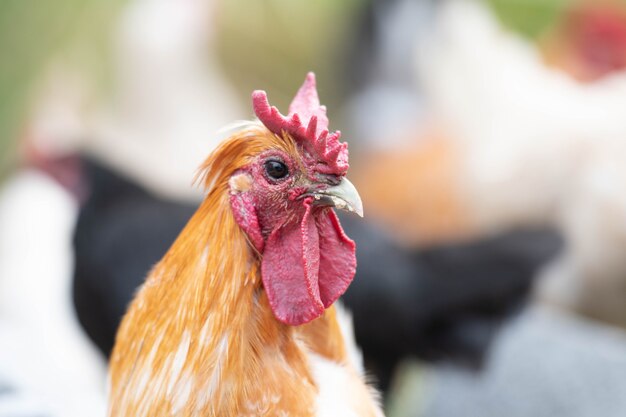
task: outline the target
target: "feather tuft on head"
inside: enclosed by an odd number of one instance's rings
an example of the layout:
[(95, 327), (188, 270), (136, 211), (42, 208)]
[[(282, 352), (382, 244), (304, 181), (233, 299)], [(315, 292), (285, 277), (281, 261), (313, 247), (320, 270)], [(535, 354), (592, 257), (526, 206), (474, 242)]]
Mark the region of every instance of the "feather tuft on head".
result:
[(326, 107), (320, 104), (316, 86), (315, 73), (309, 72), (289, 107), (289, 115), (283, 116), (276, 107), (270, 105), (265, 91), (257, 90), (252, 93), (253, 106), (256, 115), (266, 128), (275, 134), (280, 135), (286, 133), (295, 139), (303, 148), (307, 150), (316, 161), (316, 170), (322, 174), (345, 175), (349, 166), (347, 144), (339, 141), (341, 135), (339, 131), (329, 133), (328, 128), (329, 121), (326, 112)]

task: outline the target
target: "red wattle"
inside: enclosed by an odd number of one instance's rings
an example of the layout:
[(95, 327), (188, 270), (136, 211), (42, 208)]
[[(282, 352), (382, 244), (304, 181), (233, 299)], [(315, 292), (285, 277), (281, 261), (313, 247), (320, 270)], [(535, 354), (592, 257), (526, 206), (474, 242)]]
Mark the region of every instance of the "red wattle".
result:
[(300, 225), (296, 224), (284, 225), (272, 231), (265, 244), (261, 269), (263, 283), (271, 307), (276, 318), (284, 323), (292, 325), (299, 325), (311, 321), (323, 313), (324, 307), (320, 299), (318, 277), (320, 257), (319, 250), (319, 237), (315, 223), (311, 215), (311, 209), (309, 205)]
[(261, 270), (264, 287), (271, 307), (276, 318), (289, 325), (301, 325), (318, 317), (344, 293), (352, 280), (356, 269), (355, 244), (344, 233), (334, 212), (329, 209), (313, 215), (313, 210), (309, 203), (305, 203), (306, 211), (300, 224), (284, 225), (272, 231), (265, 244)]
[(352, 281), (356, 271), (356, 258), (355, 254), (356, 248), (354, 241), (347, 237), (340, 224), (336, 214), (332, 209), (328, 209), (318, 217), (317, 221), (319, 237), (320, 267), (318, 279), (321, 299), (326, 309), (330, 306), (345, 292)]

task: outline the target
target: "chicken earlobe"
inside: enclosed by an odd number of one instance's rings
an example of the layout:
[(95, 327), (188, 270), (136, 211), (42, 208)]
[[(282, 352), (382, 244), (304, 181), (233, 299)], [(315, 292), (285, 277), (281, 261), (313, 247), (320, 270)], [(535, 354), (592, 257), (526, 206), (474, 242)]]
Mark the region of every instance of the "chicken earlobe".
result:
[(356, 266), (355, 245), (343, 232), (332, 209), (325, 209), (314, 214), (310, 203), (306, 204), (306, 211), (300, 224), (285, 225), (274, 230), (266, 241), (261, 270), (263, 283), (271, 307), (276, 318), (289, 325), (301, 325), (317, 318), (346, 290), (354, 276)]
[(231, 192), (230, 198), (230, 202), (234, 217), (236, 221), (246, 234), (252, 244), (259, 253), (263, 253), (264, 247), (264, 239), (262, 235), (254, 203), (250, 193), (242, 192)]

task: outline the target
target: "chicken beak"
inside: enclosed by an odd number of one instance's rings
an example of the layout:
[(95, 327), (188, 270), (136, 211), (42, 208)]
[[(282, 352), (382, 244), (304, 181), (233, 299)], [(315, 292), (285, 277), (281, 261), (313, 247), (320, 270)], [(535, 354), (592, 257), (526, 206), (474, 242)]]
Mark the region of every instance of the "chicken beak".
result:
[(314, 198), (314, 204), (332, 206), (336, 208), (350, 212), (355, 213), (361, 217), (363, 217), (363, 207), (361, 199), (355, 187), (345, 176), (338, 185), (331, 186), (323, 190), (315, 191), (312, 195)]

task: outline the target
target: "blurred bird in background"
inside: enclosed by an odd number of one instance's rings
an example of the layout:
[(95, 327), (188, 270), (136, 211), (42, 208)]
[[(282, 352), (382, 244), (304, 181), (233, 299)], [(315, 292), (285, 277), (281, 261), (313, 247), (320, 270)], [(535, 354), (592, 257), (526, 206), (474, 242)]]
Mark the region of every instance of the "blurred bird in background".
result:
[[(544, 29), (536, 47), (503, 28), (483, 2), (453, 1), (439, 7), (424, 8), (431, 18), (432, 31), (414, 43), (414, 78), (404, 89), (420, 89), (431, 105), (414, 132), (391, 133), (392, 139), (376, 147), (374, 139), (363, 160), (377, 162), (365, 165), (361, 173), (355, 172), (355, 183), (361, 187), (364, 201), (369, 202), (369, 214), (391, 229), (407, 245), (425, 245), (491, 234), (512, 227), (548, 225), (560, 229), (568, 246), (539, 289), (542, 297), (603, 321), (623, 326), (623, 294), (617, 291), (625, 271), (621, 262), (621, 222), (611, 215), (622, 212), (621, 172), (618, 161), (622, 159), (626, 125), (620, 115), (626, 99), (622, 59), (623, 7), (619, 2), (580, 2), (566, 6), (545, 6), (544, 12), (560, 16), (550, 30)], [(386, 181), (396, 166), (404, 167), (397, 181)], [(510, 6), (519, 21), (525, 6)], [(495, 2), (495, 10), (506, 10), (507, 1)], [(598, 296), (596, 284), (613, 292)], [(384, 149), (391, 142), (399, 145)]]
[[(321, 79), (321, 93), (340, 117), (335, 122), (351, 145), (351, 176), (363, 198), (367, 216), (364, 222), (342, 216), (341, 223), (357, 244), (357, 276), (342, 300), (353, 312), (355, 332), (367, 366), (387, 394), (387, 415), (598, 415), (622, 415), (623, 359), (624, 296), (622, 167), (624, 120), (623, 56), (624, 8), (620, 1), (411, 1), (407, 0), (301, 4), (272, 0), (260, 3), (207, 1), (123, 0), (105, 5), (55, 5), (45, 22), (74, 30), (52, 30), (39, 42), (31, 42), (17, 26), (38, 28), (26, 3), (14, 2), (3, 16), (24, 24), (1, 24), (3, 49), (24, 52), (0, 64), (0, 86), (9, 105), (0, 108), (3, 149), (21, 149), (2, 153), (3, 190), (0, 199), (0, 269), (2, 340), (13, 341), (0, 357), (0, 385), (11, 395), (0, 395), (0, 415), (15, 415), (15, 410), (45, 411), (53, 415), (86, 415), (85, 410), (102, 410), (104, 402), (104, 357), (110, 353), (118, 323), (147, 271), (162, 257), (198, 205), (202, 192), (189, 184), (195, 169), (222, 137), (214, 132), (232, 120), (251, 118), (244, 101), (252, 87), (266, 85), (282, 108), (304, 72), (312, 67)], [(45, 350), (38, 346), (44, 327), (47, 333)], [(22, 366), (37, 356), (39, 366)], [(75, 402), (67, 391), (87, 400)], [(49, 383), (62, 374), (65, 382)], [(48, 206), (32, 215), (32, 207)], [(91, 340), (104, 355), (95, 353)]]
[[(556, 261), (540, 274), (533, 308), (503, 335), (490, 357), (493, 361), (481, 375), (435, 367), (424, 379), (403, 384), (420, 386), (435, 393), (432, 398), (407, 399), (410, 411), (397, 411), (402, 415), (548, 415), (557, 408), (567, 415), (591, 415), (590, 404), (606, 404), (614, 392), (607, 392), (602, 377), (592, 371), (608, 365), (589, 352), (605, 349), (611, 352), (611, 366), (621, 369), (620, 348), (612, 341), (622, 333), (611, 330), (596, 332), (594, 327), (554, 312), (551, 307), (578, 313), (602, 323), (624, 327), (624, 286), (626, 273), (621, 260), (623, 199), (621, 163), (626, 125), (620, 115), (626, 99), (621, 44), (623, 5), (617, 2), (535, 5), (539, 11), (552, 16), (553, 23), (541, 29), (521, 25), (538, 39), (534, 45), (503, 27), (492, 10), (512, 27), (535, 9), (495, 0), (491, 11), (483, 2), (454, 1), (434, 8), (432, 30), (415, 44), (415, 80), (405, 88), (422, 89), (430, 104), (427, 114), (421, 113), (421, 127), (388, 142), (400, 145), (391, 149), (372, 146), (364, 159), (378, 161), (353, 174), (371, 216), (394, 231), (404, 244), (424, 246), (497, 233), (510, 227), (555, 226), (564, 237), (565, 249)], [(573, 367), (582, 360), (591, 360), (583, 386), (556, 389), (555, 379), (567, 363)], [(550, 332), (568, 339), (573, 350), (556, 341), (543, 343)], [(500, 381), (510, 376), (528, 382), (514, 390)], [(536, 390), (552, 390), (550, 406), (539, 399)], [(523, 363), (533, 369), (533, 376), (516, 373), (516, 365)], [(624, 405), (606, 407), (608, 415), (619, 415)], [(403, 166), (398, 181), (386, 181), (399, 166)], [(594, 399), (572, 401), (572, 391)]]

